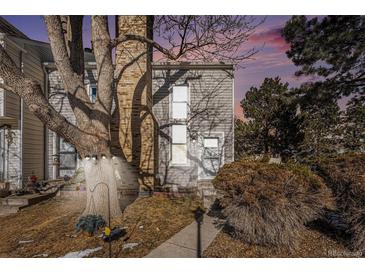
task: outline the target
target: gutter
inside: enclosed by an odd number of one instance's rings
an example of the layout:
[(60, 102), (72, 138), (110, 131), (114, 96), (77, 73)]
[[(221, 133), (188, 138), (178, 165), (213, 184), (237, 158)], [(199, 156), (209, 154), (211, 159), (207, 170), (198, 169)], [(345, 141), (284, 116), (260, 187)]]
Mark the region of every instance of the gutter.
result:
[(171, 69), (220, 69), (233, 70), (235, 65), (231, 64), (219, 63), (199, 63), (183, 62), (179, 62), (173, 63), (167, 62), (165, 63), (152, 63), (152, 69), (156, 70)]
[(0, 39), (4, 39), (5, 42), (9, 44), (10, 44), (15, 47), (22, 52), (27, 53), (27, 50), (19, 45), (9, 38), (10, 36), (4, 33), (0, 33)]
[[(57, 68), (54, 62), (43, 62), (42, 64), (42, 68), (43, 66), (45, 70), (47, 68), (52, 69), (57, 69)], [(88, 68), (92, 69), (96, 68), (96, 62), (85, 62), (84, 65), (85, 69), (89, 69)]]

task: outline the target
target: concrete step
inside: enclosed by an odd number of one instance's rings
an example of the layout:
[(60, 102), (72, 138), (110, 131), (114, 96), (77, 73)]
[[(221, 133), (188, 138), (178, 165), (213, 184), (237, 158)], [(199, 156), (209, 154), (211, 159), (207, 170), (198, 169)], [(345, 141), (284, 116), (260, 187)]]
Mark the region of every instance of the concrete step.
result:
[(1, 199), (1, 205), (6, 206), (17, 206), (21, 208), (24, 207), (30, 206), (38, 203), (44, 200), (46, 200), (54, 196), (55, 196), (56, 193), (46, 193), (44, 194), (28, 194), (20, 196), (12, 195)]
[(19, 207), (15, 206), (8, 206), (0, 205), (0, 216), (5, 216), (11, 214), (13, 214), (19, 212)]
[(203, 200), (204, 207), (209, 209), (214, 202), (215, 201), (217, 192), (212, 183), (211, 180), (204, 180), (198, 182), (198, 193), (199, 195)]

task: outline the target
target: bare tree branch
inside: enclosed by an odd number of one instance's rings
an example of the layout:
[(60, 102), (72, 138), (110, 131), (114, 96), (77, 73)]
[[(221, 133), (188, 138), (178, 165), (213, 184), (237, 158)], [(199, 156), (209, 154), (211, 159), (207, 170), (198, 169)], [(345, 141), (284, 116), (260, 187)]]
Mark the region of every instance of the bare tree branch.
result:
[(82, 30), (83, 16), (61, 16), (66, 18), (66, 22), (65, 31), (66, 29), (65, 38), (66, 42), (70, 60), (73, 71), (83, 78), (84, 78), (84, 56), (83, 41)]
[(85, 135), (81, 130), (69, 122), (51, 106), (44, 94), (38, 82), (25, 77), (20, 70), (6, 52), (2, 46), (0, 46), (0, 74), (4, 84), (0, 85), (3, 88), (20, 96), (33, 114), (37, 116), (48, 128), (56, 132), (66, 140), (69, 142), (74, 143), (79, 142), (80, 138)]
[(173, 60), (177, 60), (181, 55), (177, 55), (172, 52), (155, 41), (144, 36), (140, 35), (131, 34), (127, 34), (125, 35), (121, 35), (111, 41), (110, 45), (112, 48), (117, 46), (119, 44), (128, 41), (137, 41), (146, 43), (150, 44), (159, 51), (165, 55), (169, 58)]
[[(61, 16), (45, 16), (44, 18), (47, 28), (52, 51), (54, 59), (57, 69), (61, 76), (73, 111), (81, 127), (87, 128), (90, 122), (89, 115), (92, 109), (92, 105), (84, 85), (84, 73), (81, 69), (84, 61), (80, 59), (77, 55), (80, 50), (80, 42), (82, 45), (82, 40), (80, 38), (76, 39), (75, 45), (70, 49), (70, 53), (73, 57), (71, 63), (66, 44), (64, 34), (64, 30), (62, 26)], [(78, 19), (72, 19), (72, 25), (75, 36), (82, 26), (82, 20)], [(78, 34), (82, 36), (82, 33)]]
[(241, 47), (248, 39), (258, 25), (264, 21), (255, 22), (254, 17), (242, 16), (157, 16), (155, 23), (154, 29), (161, 42), (138, 35), (130, 34), (121, 35), (112, 41), (110, 45), (114, 47), (120, 43), (131, 40), (147, 43), (151, 45), (168, 59), (173, 60), (181, 59), (189, 61), (191, 60), (208, 62), (217, 61), (223, 61), (238, 65), (243, 61), (250, 58), (258, 51), (254, 48), (245, 50)]
[(100, 111), (110, 116), (113, 98), (113, 84), (114, 70), (112, 58), (112, 51), (110, 47), (110, 37), (108, 27), (108, 20), (106, 16), (92, 16), (92, 38), (93, 50), (96, 62), (98, 75), (98, 92), (96, 104)]

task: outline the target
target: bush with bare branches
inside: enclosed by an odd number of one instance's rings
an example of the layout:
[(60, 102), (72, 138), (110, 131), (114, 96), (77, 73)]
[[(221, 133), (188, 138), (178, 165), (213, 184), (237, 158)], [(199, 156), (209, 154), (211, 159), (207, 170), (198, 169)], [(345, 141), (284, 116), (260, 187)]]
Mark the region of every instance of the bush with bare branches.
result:
[(333, 204), (331, 191), (326, 186), (322, 179), (303, 166), (295, 165), (279, 165), (245, 159), (224, 165), (213, 182), (219, 194), (218, 200), (223, 208), (223, 213), (227, 219), (227, 225), (231, 228), (234, 236), (250, 243), (264, 245), (295, 248), (299, 238), (299, 233), (305, 224), (320, 217), (326, 208), (332, 208)]

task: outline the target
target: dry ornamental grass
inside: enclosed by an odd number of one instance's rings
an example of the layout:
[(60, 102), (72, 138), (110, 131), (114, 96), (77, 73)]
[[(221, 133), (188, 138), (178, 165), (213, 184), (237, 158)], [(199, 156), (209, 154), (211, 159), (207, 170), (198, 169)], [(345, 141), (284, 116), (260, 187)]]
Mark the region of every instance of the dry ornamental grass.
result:
[(213, 182), (220, 196), (219, 201), (223, 209), (223, 213), (227, 219), (227, 224), (232, 230), (234, 236), (248, 243), (271, 246), (279, 246), (291, 249), (297, 247), (300, 232), (304, 229), (304, 225), (320, 217), (326, 208), (333, 208), (333, 202), (331, 193), (321, 178), (310, 172), (307, 168), (296, 165), (287, 166), (247, 160), (242, 160), (225, 165)]
[(336, 201), (337, 211), (339, 215), (348, 226), (347, 231), (350, 235), (350, 239), (349, 244), (352, 249), (365, 252), (365, 154), (348, 154), (345, 155), (329, 158), (319, 160), (316, 165), (316, 170), (326, 181), (328, 185), (333, 191)]

